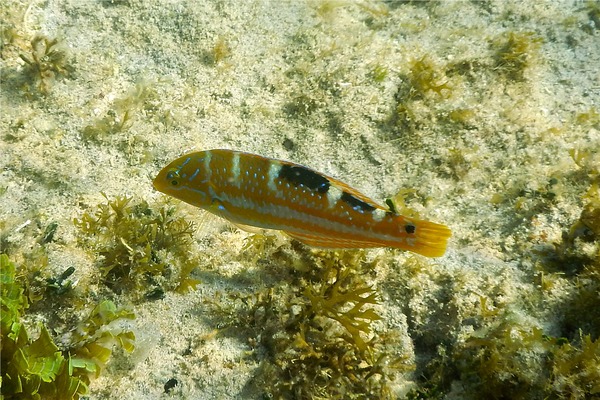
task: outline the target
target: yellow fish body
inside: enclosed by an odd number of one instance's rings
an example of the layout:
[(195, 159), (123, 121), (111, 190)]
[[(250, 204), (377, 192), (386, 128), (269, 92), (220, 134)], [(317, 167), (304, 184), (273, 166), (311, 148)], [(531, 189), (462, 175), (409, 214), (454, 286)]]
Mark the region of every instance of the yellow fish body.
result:
[(186, 154), (173, 161), (159, 172), (153, 183), (155, 189), (195, 206), (203, 208), (234, 223), (284, 231), (292, 237), (308, 245), (323, 248), (354, 248), (389, 247), (407, 250), (430, 257), (438, 257), (444, 255), (451, 232), (447, 226), (400, 215), (382, 206), (341, 182), (304, 166), (285, 161), (272, 159), (249, 153), (230, 150), (217, 149)]

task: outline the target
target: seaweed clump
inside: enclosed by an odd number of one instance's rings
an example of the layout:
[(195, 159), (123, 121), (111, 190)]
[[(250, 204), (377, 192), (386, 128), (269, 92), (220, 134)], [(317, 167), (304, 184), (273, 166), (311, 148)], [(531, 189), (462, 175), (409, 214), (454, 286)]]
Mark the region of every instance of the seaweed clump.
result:
[(410, 63), (408, 72), (401, 75), (401, 81), (394, 96), (394, 102), (392, 111), (386, 122), (387, 126), (399, 135), (406, 131), (413, 132), (419, 128), (419, 115), (424, 111), (424, 107), (432, 107), (436, 102), (447, 99), (452, 95), (453, 87), (445, 71), (445, 67), (437, 65), (427, 57), (423, 57)]
[(600, 339), (600, 310), (600, 188), (598, 183), (593, 183), (583, 198), (585, 202), (579, 218), (568, 231), (563, 234), (563, 241), (555, 247), (555, 257), (548, 262), (550, 266), (562, 271), (575, 271), (574, 275), (570, 277), (573, 290), (565, 306), (564, 317), (562, 322), (564, 334), (569, 337), (575, 336), (580, 332), (591, 335), (592, 339)]
[(129, 352), (133, 351), (135, 336), (133, 332), (112, 324), (121, 320), (135, 318), (132, 312), (119, 309), (110, 301), (105, 301), (96, 306), (88, 318), (80, 323), (68, 344), (59, 348), (44, 325), (40, 323), (38, 339), (30, 340), (30, 329), (22, 319), (29, 304), (23, 285), (16, 276), (16, 268), (5, 253), (0, 255), (1, 311), (2, 352), (1, 359), (1, 398), (6, 399), (50, 399), (65, 400), (76, 399), (87, 393), (91, 377), (99, 375), (102, 368), (112, 355), (114, 345), (118, 345)]
[(374, 322), (382, 319), (376, 310), (378, 298), (375, 288), (367, 283), (366, 274), (370, 264), (364, 263), (363, 252), (354, 253), (346, 252), (340, 254), (320, 253), (322, 266), (311, 266), (304, 277), (292, 285), (278, 285), (277, 289), (269, 288), (248, 296), (240, 295), (235, 297), (236, 301), (220, 302), (216, 305), (223, 335), (228, 332), (242, 333), (255, 350), (253, 354), (261, 363), (251, 384), (253, 389), (270, 398), (294, 398), (299, 399), (332, 398), (358, 399), (367, 398), (396, 398), (391, 382), (399, 373), (413, 370), (413, 365), (410, 356), (403, 351), (400, 336), (392, 331), (379, 335), (374, 328)]
[(153, 299), (159, 298), (168, 290), (184, 292), (194, 288), (200, 282), (189, 276), (198, 263), (198, 258), (190, 257), (192, 237), (194, 227), (192, 223), (177, 215), (175, 207), (164, 205), (158, 209), (151, 208), (146, 201), (132, 202), (133, 198), (125, 196), (118, 196), (111, 201), (105, 196), (107, 202), (98, 204), (94, 212), (87, 212), (73, 221), (83, 234), (81, 244), (90, 247), (99, 257), (98, 265), (104, 281), (116, 294), (128, 290), (135, 298), (143, 289), (146, 298)]
[(34, 88), (44, 95), (48, 94), (51, 86), (57, 76), (67, 76), (73, 72), (73, 67), (68, 63), (66, 53), (60, 45), (60, 41), (56, 38), (50, 38), (44, 35), (37, 34), (30, 42), (31, 48), (31, 52), (27, 54), (22, 53), (18, 56), (25, 62), (25, 66), (23, 70), (23, 76), (26, 90), (29, 94)]
[(218, 36), (213, 47), (209, 50), (206, 50), (203, 54), (201, 58), (201, 62), (207, 66), (215, 66), (220, 63), (232, 56), (232, 49), (228, 39), (224, 36)]
[[(520, 325), (507, 312), (490, 315), (481, 314), (481, 322), (483, 326), (470, 334), (465, 339), (452, 344), (443, 344), (438, 347), (438, 354), (426, 366), (421, 376), (426, 379), (415, 389), (410, 392), (408, 398), (415, 399), (457, 397), (468, 399), (527, 399), (558, 398), (583, 399), (600, 394), (600, 340), (595, 340), (589, 335), (581, 335), (572, 341), (565, 338), (548, 336), (540, 328)], [(454, 383), (461, 382), (460, 386)]]
[(577, 399), (600, 394), (600, 371), (598, 367), (600, 360), (600, 340), (593, 341), (589, 335), (581, 336), (574, 345), (565, 339), (546, 336), (539, 328), (525, 329), (502, 322), (482, 337), (472, 336), (464, 344), (456, 348), (454, 354), (462, 380), (470, 383), (470, 393), (476, 394), (475, 398), (572, 398)]
[(521, 82), (525, 78), (524, 73), (532, 64), (533, 59), (539, 48), (542, 41), (543, 40), (532, 32), (510, 32), (492, 42), (491, 46), (494, 51), (493, 57), (495, 70), (501, 75), (511, 81)]
[[(158, 94), (156, 89), (151, 82), (141, 81), (136, 83), (135, 87), (130, 90), (124, 95), (114, 100), (104, 116), (96, 119), (90, 124), (85, 126), (82, 131), (82, 136), (84, 140), (92, 142), (101, 143), (112, 142), (121, 145), (131, 146), (133, 139), (142, 141), (146, 140), (142, 137), (138, 137), (132, 138), (125, 135), (139, 119), (141, 113), (146, 119), (153, 116), (158, 112), (160, 103)], [(163, 118), (160, 122), (165, 122)]]

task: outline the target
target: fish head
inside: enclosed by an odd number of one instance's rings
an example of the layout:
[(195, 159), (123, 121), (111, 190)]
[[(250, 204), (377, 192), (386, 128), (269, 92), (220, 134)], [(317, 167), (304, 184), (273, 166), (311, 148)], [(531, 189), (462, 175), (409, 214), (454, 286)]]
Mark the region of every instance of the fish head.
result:
[(212, 202), (209, 194), (209, 181), (210, 173), (206, 169), (205, 162), (206, 152), (197, 152), (185, 155), (173, 161), (160, 171), (153, 181), (153, 187), (158, 191), (199, 207), (205, 207)]

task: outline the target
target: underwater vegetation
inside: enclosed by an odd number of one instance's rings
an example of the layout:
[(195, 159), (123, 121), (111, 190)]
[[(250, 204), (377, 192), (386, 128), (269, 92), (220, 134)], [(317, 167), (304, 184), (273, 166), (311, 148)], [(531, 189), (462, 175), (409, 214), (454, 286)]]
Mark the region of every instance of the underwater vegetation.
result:
[(420, 389), (413, 392), (410, 398), (441, 398), (432, 394), (441, 394), (450, 390), (453, 380), (464, 382), (465, 398), (472, 399), (484, 398), (499, 399), (566, 398), (583, 399), (600, 393), (600, 341), (591, 339), (590, 335), (583, 335), (572, 343), (563, 338), (545, 336), (540, 328), (524, 329), (504, 314), (489, 327), (477, 331), (463, 343), (458, 343), (445, 352), (441, 363), (439, 358), (429, 364), (424, 375), (429, 377), (428, 381), (421, 385)]
[[(24, 40), (21, 58), (16, 54), (18, 79), (14, 88), (40, 97), (40, 92), (58, 96), (58, 89), (68, 89), (63, 105), (76, 101), (94, 105), (75, 114), (75, 119), (69, 109), (50, 110), (39, 103), (28, 115), (38, 118), (42, 128), (51, 122), (66, 133), (62, 139), (42, 129), (18, 128), (42, 154), (53, 154), (47, 143), (78, 149), (82, 138), (88, 149), (110, 156), (116, 145), (129, 145), (130, 142), (161, 140), (156, 133), (156, 118), (142, 122), (157, 104), (167, 103), (181, 95), (183, 99), (172, 105), (173, 110), (182, 105), (190, 111), (178, 117), (186, 123), (189, 116), (195, 126), (179, 139), (198, 144), (198, 135), (209, 127), (211, 132), (228, 132), (234, 140), (216, 137), (230, 145), (253, 145), (251, 128), (260, 128), (265, 149), (284, 151), (276, 142), (283, 140), (281, 132), (288, 132), (284, 147), (290, 151), (289, 157), (319, 156), (309, 151), (328, 134), (334, 139), (328, 155), (333, 162), (350, 150), (372, 147), (374, 152), (388, 147), (379, 136), (391, 132), (419, 145), (419, 136), (426, 136), (436, 144), (446, 159), (433, 153), (442, 165), (431, 170), (435, 174), (444, 171), (434, 182), (453, 193), (446, 199), (457, 201), (438, 211), (452, 213), (458, 229), (475, 238), (487, 228), (504, 237), (509, 229), (472, 218), (464, 200), (478, 187), (475, 181), (489, 183), (516, 159), (511, 158), (496, 165), (489, 149), (456, 140), (449, 147), (443, 138), (475, 138), (494, 148), (515, 130), (537, 143), (523, 142), (523, 152), (543, 149), (550, 170), (564, 167), (552, 144), (538, 148), (539, 118), (555, 119), (557, 142), (567, 141), (570, 129), (561, 108), (543, 104), (538, 108), (533, 97), (527, 104), (540, 113), (529, 126), (516, 118), (508, 129), (496, 116), (502, 117), (502, 110), (484, 97), (505, 94), (498, 86), (517, 84), (508, 95), (517, 100), (528, 90), (547, 99), (546, 89), (558, 83), (530, 71), (545, 53), (538, 54), (537, 33), (547, 37), (561, 25), (560, 18), (532, 29), (532, 20), (509, 9), (505, 19), (494, 21), (492, 29), (511, 29), (510, 27), (535, 31), (531, 33), (515, 31), (497, 36), (482, 26), (467, 32), (462, 19), (451, 34), (460, 40), (475, 39), (481, 47), (481, 39), (470, 35), (492, 37), (476, 55), (453, 53), (453, 43), (419, 43), (398, 21), (411, 16), (411, 24), (422, 24), (424, 38), (442, 26), (453, 26), (437, 19), (445, 11), (431, 1), (431, 10), (425, 10), (428, 3), (410, 1), (363, 2), (353, 7), (371, 8), (374, 11), (365, 20), (364, 15), (341, 13), (346, 1), (311, 2), (322, 19), (305, 31), (305, 51), (293, 44), (257, 50), (266, 67), (287, 48), (287, 57), (293, 61), (294, 53), (302, 55), (297, 62), (290, 62), (286, 77), (281, 75), (285, 60), (277, 59), (277, 69), (263, 68), (259, 63), (260, 81), (239, 63), (233, 68), (227, 65), (241, 60), (238, 53), (245, 42), (253, 44), (250, 33), (230, 18), (216, 32), (231, 32), (206, 43), (206, 35), (211, 35), (211, 26), (184, 24), (194, 7), (182, 3), (177, 26), (169, 27), (167, 18), (153, 18), (159, 7), (136, 2), (134, 9), (108, 14), (109, 23), (100, 19), (113, 38), (83, 36), (75, 48), (79, 58), (102, 68), (87, 68), (77, 82), (60, 81), (69, 74), (69, 57), (60, 57), (61, 44), (50, 37), (33, 45), (30, 37)], [(534, 287), (540, 278), (538, 296), (524, 314), (514, 316), (502, 308), (506, 305), (481, 286), (482, 296), (489, 296), (489, 309), (483, 305), (481, 315), (463, 323), (464, 309), (444, 306), (456, 284), (454, 277), (461, 273), (455, 257), (440, 265), (421, 262), (420, 268), (446, 270), (439, 292), (432, 292), (432, 303), (414, 307), (404, 295), (393, 300), (407, 307), (398, 306), (409, 319), (411, 312), (428, 314), (427, 327), (450, 326), (450, 334), (414, 329), (409, 333), (415, 343), (435, 343), (439, 350), (422, 370), (413, 358), (406, 336), (389, 327), (386, 313), (390, 301), (370, 271), (374, 264), (360, 252), (325, 254), (298, 248), (288, 240), (273, 262), (263, 255), (277, 245), (252, 235), (246, 248), (251, 272), (240, 272), (251, 284), (218, 300), (214, 312), (201, 317), (214, 318), (219, 324), (221, 313), (229, 318), (222, 327), (220, 335), (234, 335), (250, 350), (246, 357), (259, 366), (251, 382), (264, 398), (400, 398), (395, 389), (406, 380), (419, 386), (409, 395), (414, 398), (592, 398), (600, 395), (598, 384), (599, 308), (600, 281), (598, 238), (600, 234), (600, 206), (592, 186), (579, 215), (575, 212), (571, 221), (563, 217), (571, 212), (558, 189), (565, 184), (552, 175), (547, 180), (535, 175), (530, 187), (507, 188), (494, 211), (500, 218), (512, 201), (517, 201), (508, 223), (523, 219), (524, 232), (530, 220), (541, 213), (565, 224), (549, 234), (556, 242), (547, 245), (547, 254), (533, 259), (538, 275), (522, 267)], [(66, 397), (82, 396), (107, 359), (105, 350), (110, 342), (128, 348), (133, 338), (114, 330), (113, 322), (128, 323), (130, 312), (100, 300), (82, 309), (82, 303), (75, 308), (77, 319), (71, 327), (77, 329), (67, 336), (45, 319), (43, 326), (30, 323), (33, 319), (29, 313), (42, 307), (32, 305), (50, 297), (49, 304), (65, 315), (64, 299), (82, 288), (75, 283), (81, 269), (67, 253), (68, 265), (42, 265), (63, 260), (59, 257), (34, 262), (53, 271), (51, 275), (30, 276), (25, 265), (35, 260), (29, 259), (17, 266), (12, 280), (5, 275), (3, 258), (2, 288), (22, 287), (14, 293), (2, 293), (2, 317), (9, 314), (4, 302), (19, 311), (18, 328), (12, 316), (10, 328), (2, 324), (2, 398), (55, 397), (52, 385)], [(205, 263), (190, 242), (192, 240), (185, 223), (173, 222), (180, 217), (176, 211), (137, 197), (107, 197), (90, 203), (91, 207), (77, 216), (75, 233), (80, 249), (76, 249), (78, 257), (84, 252), (96, 269), (92, 269), (92, 278), (100, 278), (100, 291), (108, 292), (104, 283), (114, 290), (113, 299), (142, 301), (159, 297), (168, 290), (184, 291), (196, 286), (192, 269)], [(157, 96), (153, 87), (137, 86), (131, 92), (111, 92), (136, 74), (148, 74), (146, 67), (155, 65), (160, 74), (169, 72), (186, 82)], [(373, 27), (364, 43), (349, 47), (343, 35), (331, 35), (331, 44), (320, 45), (326, 32), (326, 17)], [(52, 243), (55, 236), (60, 238), (48, 248), (66, 246), (57, 225), (71, 210), (58, 209), (50, 196), (38, 229), (44, 232), (39, 244)], [(127, 20), (128, 13), (144, 23), (158, 21), (150, 30), (159, 36), (140, 37), (148, 45), (130, 48), (109, 49), (98, 58), (88, 45), (117, 43), (139, 46), (135, 26)], [(600, 15), (597, 2), (578, 2), (587, 18), (576, 19), (572, 31), (586, 29), (598, 37)], [(26, 171), (20, 179), (10, 179), (0, 192), (24, 185), (26, 205), (47, 198), (34, 190), (40, 179)], [(208, 90), (219, 92), (231, 85), (219, 107), (202, 109), (203, 99), (213, 102), (219, 94), (211, 94), (192, 76), (229, 69), (208, 84)], [(594, 163), (594, 147), (582, 140), (573, 158), (582, 171), (572, 175), (579, 177), (600, 164)], [(560, 50), (549, 56), (548, 72), (564, 73), (564, 85), (570, 92), (578, 92), (572, 77), (581, 76), (564, 70)], [(199, 377), (177, 376), (164, 383), (164, 391), (177, 395), (185, 384)], [(592, 107), (577, 116), (578, 122), (599, 129), (598, 111)], [(557, 292), (561, 297), (545, 308), (555, 308), (555, 315), (536, 325), (544, 301)], [(567, 109), (594, 105), (594, 91), (586, 92), (586, 100), (571, 95)], [(498, 8), (492, 2), (470, 2), (478, 5), (477, 13), (491, 19)], [(253, 117), (263, 97), (268, 106), (263, 117), (278, 123), (258, 124)], [(343, 170), (368, 172), (370, 166), (349, 160), (347, 165), (333, 165)], [(78, 16), (81, 21), (96, 22), (79, 14), (93, 6), (73, 7), (59, 16)], [(55, 2), (21, 2), (41, 16), (41, 10), (55, 5)], [(582, 40), (571, 32), (578, 39), (565, 39), (560, 33), (547, 44), (550, 52), (560, 49), (559, 40)], [(391, 190), (396, 177), (371, 183), (380, 190)], [(232, 16), (225, 1), (212, 4), (220, 16)], [(61, 190), (58, 204), (73, 204), (72, 191)], [(418, 180), (426, 185), (428, 165), (406, 164), (406, 167), (421, 167)], [(468, 236), (455, 242), (455, 251), (470, 251)], [(199, 38), (196, 51), (190, 53), (184, 46), (186, 38)], [(103, 7), (128, 5), (128, 0), (98, 1)], [(486, 126), (476, 119), (487, 116), (493, 137), (483, 138)], [(239, 234), (216, 239), (223, 240), (226, 257), (231, 257), (231, 243), (226, 241)], [(20, 154), (28, 155), (26, 145), (14, 144), (16, 161)], [(195, 301), (198, 297), (169, 296), (169, 301)], [(403, 254), (394, 254), (398, 268), (406, 268)], [(41, 24), (42, 30), (64, 29), (52, 22)], [(19, 376), (23, 392), (9, 393)], [(416, 19), (402, 5), (421, 9)], [(585, 48), (567, 50), (573, 61)], [(477, 153), (489, 156), (490, 165), (478, 161)], [(391, 172), (384, 158), (377, 158), (386, 174)], [(398, 167), (398, 182), (411, 177)], [(508, 109), (515, 104), (506, 97), (498, 98)], [(432, 154), (411, 152), (411, 148), (396, 152), (399, 155)], [(204, 62), (206, 67), (197, 75), (194, 62)], [(81, 131), (80, 114), (91, 113)], [(426, 351), (417, 347), (415, 359), (422, 359)], [(461, 91), (461, 85), (472, 84), (472, 93)], [(398, 57), (397, 43), (407, 50)], [(250, 281), (254, 273), (266, 282)], [(445, 318), (455, 318), (456, 324), (444, 324)], [(543, 81), (529, 87), (533, 76)], [(391, 43), (392, 54), (380, 50)], [(64, 26), (68, 32), (77, 32), (76, 26)], [(248, 134), (239, 134), (240, 120)], [(377, 123), (383, 120), (388, 124), (378, 131)], [(332, 30), (351, 25), (330, 24)], [(283, 112), (288, 120), (269, 114)], [(570, 190), (561, 191), (564, 196), (575, 197)], [(358, 38), (365, 33), (347, 29)], [(238, 108), (238, 99), (250, 105)], [(171, 45), (156, 39), (171, 38)], [(237, 82), (251, 84), (237, 89)], [(137, 129), (146, 122), (151, 129)], [(168, 343), (159, 350), (171, 351)], [(523, 120), (532, 114), (525, 109)], [(27, 116), (18, 124), (30, 123)], [(414, 196), (426, 196), (416, 189)], [(4, 46), (15, 48), (7, 39)], [(351, 57), (335, 57), (346, 52)], [(405, 65), (394, 60), (409, 60)], [(577, 65), (585, 70), (585, 61)], [(457, 311), (448, 317), (446, 311)]]
[(22, 73), (23, 88), (26, 93), (31, 94), (35, 92), (45, 95), (49, 93), (52, 84), (57, 77), (61, 76), (65, 77), (74, 72), (73, 66), (68, 62), (67, 55), (57, 38), (50, 38), (44, 35), (38, 34), (30, 41), (30, 52), (18, 55), (25, 63)]
[(385, 124), (395, 135), (403, 135), (407, 132), (413, 132), (420, 128), (418, 115), (422, 112), (424, 106), (433, 104), (447, 99), (452, 95), (453, 89), (450, 79), (446, 74), (444, 66), (437, 65), (428, 57), (424, 56), (409, 63), (406, 73), (400, 74), (401, 80), (394, 95), (392, 110)]
[(193, 224), (177, 214), (174, 206), (164, 205), (157, 209), (150, 207), (146, 201), (138, 201), (126, 196), (118, 196), (111, 200), (105, 196), (107, 201), (97, 205), (94, 212), (87, 212), (73, 221), (83, 234), (80, 243), (94, 252), (98, 260), (98, 265), (103, 281), (114, 291), (119, 294), (125, 292), (134, 298), (138, 298), (142, 295), (148, 299), (160, 298), (168, 290), (184, 292), (194, 288), (200, 282), (190, 277), (190, 273), (199, 264), (199, 259), (190, 255)]
[[(420, 144), (419, 131), (436, 128), (448, 131), (444, 134), (453, 135), (457, 128), (472, 129), (478, 116), (476, 103), (465, 102), (461, 104), (456, 101), (474, 88), (481, 91), (492, 82), (498, 83), (500, 76), (502, 84), (510, 84), (527, 82), (527, 73), (531, 68), (540, 63), (540, 49), (543, 39), (534, 32), (508, 31), (491, 39), (489, 43), (489, 54), (447, 62), (435, 59), (431, 56), (426, 54), (398, 67), (400, 71), (398, 75), (399, 80), (388, 115), (381, 122), (381, 128), (394, 139), (402, 139), (402, 145), (412, 144), (416, 146)], [(389, 71), (377, 65), (372, 71), (371, 76), (375, 82), (386, 79)]]
[[(599, 184), (595, 182), (590, 187), (583, 197), (584, 204), (579, 219), (572, 225), (568, 231), (563, 232), (562, 241), (554, 245), (554, 249), (546, 254), (541, 265), (545, 274), (544, 279), (550, 282), (558, 276), (568, 279), (572, 286), (572, 293), (564, 303), (565, 310), (562, 317), (562, 334), (569, 338), (575, 337), (583, 332), (594, 340), (600, 339), (600, 284), (600, 191)], [(551, 291), (551, 282), (548, 287)]]
[(474, 330), (464, 332), (459, 338), (447, 337), (437, 345), (437, 352), (419, 372), (418, 387), (409, 393), (409, 399), (442, 399), (449, 395), (467, 399), (489, 398), (494, 399), (582, 399), (595, 398), (600, 395), (600, 306), (600, 237), (597, 230), (600, 225), (600, 193), (597, 183), (593, 183), (583, 197), (584, 204), (578, 220), (563, 233), (562, 241), (543, 251), (537, 251), (532, 255), (540, 272), (540, 284), (537, 290), (522, 294), (527, 306), (539, 310), (549, 309), (549, 316), (555, 324), (551, 332), (523, 318), (513, 305), (497, 305), (491, 311), (482, 297), (480, 314), (459, 323), (468, 322)]
[(542, 329), (527, 324), (516, 315), (505, 309), (483, 312), (486, 307), (483, 301), (481, 313), (474, 321), (476, 329), (461, 340), (443, 343), (437, 345), (437, 354), (431, 358), (420, 372), (418, 379), (418, 387), (409, 392), (407, 399), (442, 399), (448, 396), (469, 399), (585, 399), (600, 394), (600, 341), (587, 334), (581, 334), (572, 340), (546, 335)]
[(265, 288), (250, 295), (230, 295), (228, 302), (220, 301), (209, 305), (218, 318), (221, 334), (241, 335), (253, 348), (252, 355), (260, 364), (251, 384), (267, 398), (284, 399), (344, 398), (349, 399), (376, 398), (396, 398), (392, 383), (399, 373), (413, 370), (412, 360), (405, 351), (398, 332), (377, 333), (374, 323), (382, 318), (376, 310), (379, 301), (376, 289), (368, 283), (368, 273), (374, 266), (364, 260), (364, 251), (352, 252), (323, 252), (312, 259), (314, 264), (297, 276), (297, 272), (288, 277), (294, 284), (278, 285), (274, 288)]
[(446, 98), (451, 94), (452, 87), (442, 68), (426, 57), (422, 57), (409, 63), (409, 72), (404, 76), (403, 82), (399, 89), (397, 96), (404, 98), (408, 98), (416, 100), (421, 99), (430, 94), (437, 98)]
[[(134, 351), (135, 334), (131, 331), (117, 324), (123, 320), (135, 318), (131, 311), (117, 308), (111, 301), (102, 301), (90, 312), (88, 317), (69, 329), (71, 335), (62, 340), (59, 344), (53, 339), (45, 324), (41, 323), (36, 329), (32, 329), (23, 319), (29, 304), (23, 285), (14, 265), (5, 254), (0, 254), (1, 311), (2, 351), (1, 356), (1, 399), (55, 399), (59, 400), (79, 399), (81, 395), (86, 394), (91, 378), (97, 377), (117, 346), (128, 352)], [(31, 331), (40, 331), (36, 340), (31, 339)]]
[[(16, 267), (5, 254), (0, 255), (2, 301), (2, 369), (2, 399), (78, 399), (87, 392), (91, 380), (99, 375), (113, 355), (114, 348), (120, 348), (129, 353), (135, 349), (135, 335), (125, 322), (136, 317), (132, 311), (118, 307), (110, 300), (95, 300), (91, 308), (87, 288), (75, 287), (70, 278), (76, 270), (73, 266), (48, 275), (49, 262), (45, 245), (54, 240), (58, 227), (57, 222), (49, 222), (36, 241), (33, 249), (21, 255), (22, 265)], [(177, 215), (174, 207), (166, 205), (153, 209), (145, 202), (122, 196), (100, 204), (91, 213), (85, 213), (74, 221), (79, 230), (79, 244), (93, 253), (105, 283), (116, 292), (123, 292), (129, 298), (150, 300), (161, 297), (165, 290), (187, 291), (199, 283), (188, 275), (198, 263), (196, 258), (188, 256), (192, 225)], [(29, 324), (30, 314), (43, 319), (44, 323), (33, 326)], [(64, 317), (64, 309), (82, 316), (78, 318)], [(40, 306), (50, 300), (54, 306), (50, 309)]]
[(524, 73), (531, 64), (533, 58), (539, 49), (542, 39), (533, 32), (508, 32), (492, 42), (491, 47), (494, 52), (493, 58), (494, 62), (494, 70), (510, 81), (514, 81), (518, 82), (524, 80)]
[(225, 36), (220, 35), (217, 38), (212, 48), (204, 52), (200, 60), (202, 63), (208, 66), (216, 66), (224, 61), (232, 55), (232, 51), (231, 46), (229, 42)]
[(540, 329), (523, 330), (517, 325), (511, 324), (510, 320), (499, 323), (481, 337), (474, 335), (463, 344), (456, 347), (453, 353), (461, 380), (469, 382), (472, 393), (477, 393), (480, 397), (493, 398), (531, 398), (532, 394), (541, 393), (581, 399), (585, 393), (600, 393), (600, 372), (597, 367), (600, 354), (600, 342), (592, 342), (589, 335), (580, 338), (578, 346), (574, 346), (561, 338), (554, 338), (544, 335)]
[[(122, 96), (114, 100), (104, 116), (96, 119), (83, 128), (82, 135), (84, 140), (101, 144), (108, 143), (117, 143), (122, 145), (124, 141), (132, 141), (125, 134), (138, 119), (140, 114), (144, 114), (144, 118), (149, 118), (158, 112), (160, 101), (160, 97), (156, 89), (151, 82), (143, 81), (138, 81), (134, 87)], [(143, 139), (135, 138), (142, 141)]]

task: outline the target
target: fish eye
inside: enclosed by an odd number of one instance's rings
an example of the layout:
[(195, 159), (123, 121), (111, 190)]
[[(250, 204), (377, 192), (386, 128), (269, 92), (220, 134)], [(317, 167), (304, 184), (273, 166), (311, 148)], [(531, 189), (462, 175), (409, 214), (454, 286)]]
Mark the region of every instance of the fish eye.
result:
[(178, 186), (179, 184), (179, 175), (178, 171), (174, 170), (167, 172), (166, 178), (172, 186)]

